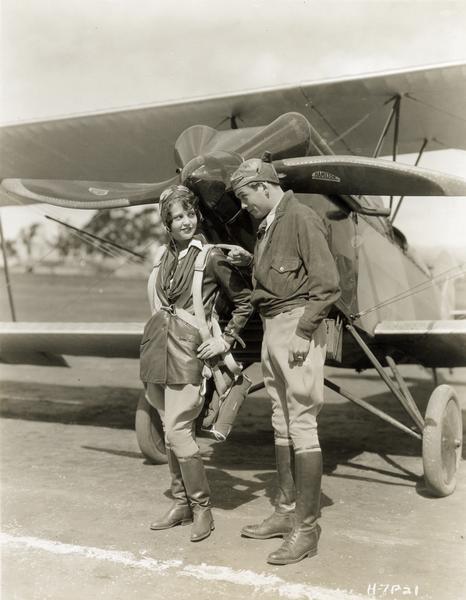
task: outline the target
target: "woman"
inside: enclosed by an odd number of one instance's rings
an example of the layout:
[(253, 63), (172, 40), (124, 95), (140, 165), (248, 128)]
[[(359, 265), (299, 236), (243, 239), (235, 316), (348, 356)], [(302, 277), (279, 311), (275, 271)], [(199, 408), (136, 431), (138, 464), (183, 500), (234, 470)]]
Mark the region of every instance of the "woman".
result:
[(151, 524), (151, 529), (159, 530), (193, 522), (190, 541), (199, 541), (209, 536), (214, 527), (211, 509), (210, 492), (202, 459), (195, 437), (195, 422), (203, 407), (203, 372), (206, 361), (228, 351), (251, 314), (250, 289), (239, 273), (229, 264), (220, 250), (214, 248), (208, 256), (203, 278), (202, 295), (206, 315), (210, 316), (218, 291), (223, 291), (234, 305), (230, 320), (221, 337), (214, 337), (202, 342), (194, 313), (191, 289), (196, 258), (203, 246), (203, 237), (195, 235), (200, 219), (196, 196), (186, 187), (178, 185), (166, 189), (160, 196), (160, 216), (168, 232), (169, 242), (149, 280), (148, 291), (153, 316), (146, 326), (141, 347), (141, 379), (145, 382), (148, 401), (159, 413), (164, 427), (167, 456), (172, 479), (171, 488), (174, 501), (167, 513), (159, 520)]

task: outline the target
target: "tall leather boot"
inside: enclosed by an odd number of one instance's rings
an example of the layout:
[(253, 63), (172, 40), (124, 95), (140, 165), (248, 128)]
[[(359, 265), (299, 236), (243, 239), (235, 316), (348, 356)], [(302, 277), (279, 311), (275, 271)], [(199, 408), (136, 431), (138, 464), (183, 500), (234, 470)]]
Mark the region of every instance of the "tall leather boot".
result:
[(291, 446), (285, 446), (275, 445), (276, 462), (278, 478), (279, 492), (275, 510), (272, 514), (259, 524), (245, 526), (241, 531), (241, 535), (245, 537), (257, 539), (267, 539), (275, 537), (282, 537), (290, 533), (293, 528), (295, 521), (295, 484), (293, 478), (293, 450)]
[(177, 458), (170, 447), (166, 447), (168, 464), (172, 479), (171, 484), (171, 493), (173, 497), (173, 502), (170, 508), (161, 518), (150, 525), (150, 528), (154, 530), (161, 530), (170, 528), (177, 525), (185, 525), (191, 523), (193, 519), (192, 512), (188, 500), (179, 463)]
[(200, 541), (209, 536), (214, 528), (214, 523), (211, 510), (210, 491), (202, 458), (200, 454), (196, 454), (191, 457), (180, 459), (179, 462), (184, 483), (188, 498), (191, 505), (193, 516), (193, 523), (191, 531), (191, 541), (195, 542)]
[(322, 456), (320, 451), (309, 451), (296, 454), (295, 458), (297, 495), (296, 502), (296, 523), (291, 533), (287, 536), (279, 549), (268, 556), (267, 562), (280, 565), (295, 563), (307, 557), (311, 557), (317, 554), (317, 547), (320, 534), (320, 528), (317, 524), (317, 519), (319, 515), (322, 472)]

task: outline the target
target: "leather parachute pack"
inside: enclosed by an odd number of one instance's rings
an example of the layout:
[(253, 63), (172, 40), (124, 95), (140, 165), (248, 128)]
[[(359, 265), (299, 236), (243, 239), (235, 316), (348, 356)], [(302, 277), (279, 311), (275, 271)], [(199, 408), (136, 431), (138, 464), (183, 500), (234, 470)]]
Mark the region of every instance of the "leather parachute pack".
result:
[[(220, 358), (210, 362), (209, 366), (215, 385), (215, 389), (203, 421), (201, 428), (210, 434), (218, 441), (225, 441), (230, 433), (237, 414), (253, 382), (242, 372), (242, 366), (237, 363), (230, 352), (225, 352)], [(192, 287), (192, 294), (194, 311), (202, 340), (205, 341), (212, 336), (216, 337), (222, 334), (218, 321), (213, 314), (210, 319), (211, 327), (209, 327), (205, 313), (202, 295), (202, 286), (203, 276), (209, 255), (213, 248), (218, 248), (229, 251), (236, 247), (232, 245), (222, 244), (205, 245), (196, 258)]]
[[(210, 402), (204, 415), (201, 429), (219, 441), (225, 441), (230, 433), (237, 414), (253, 382), (242, 372), (242, 365), (237, 362), (229, 351), (206, 362), (203, 372), (205, 379), (212, 378), (215, 388)], [(175, 308), (175, 315), (198, 328), (202, 342), (214, 337), (221, 337), (222, 332), (215, 314), (206, 317), (202, 294), (203, 277), (210, 253), (215, 247), (227, 251), (232, 250), (238, 246), (223, 244), (205, 244), (196, 257), (191, 293), (193, 301), (194, 315), (183, 309)], [(148, 289), (152, 313), (161, 309), (162, 305), (155, 291), (155, 281), (167, 246), (160, 246), (154, 258), (154, 267), (148, 282)]]

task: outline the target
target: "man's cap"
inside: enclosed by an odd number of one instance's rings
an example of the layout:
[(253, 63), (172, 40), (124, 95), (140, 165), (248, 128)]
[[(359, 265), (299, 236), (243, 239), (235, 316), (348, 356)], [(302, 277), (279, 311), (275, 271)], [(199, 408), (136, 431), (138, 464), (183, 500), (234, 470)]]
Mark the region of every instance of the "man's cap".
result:
[(255, 158), (244, 161), (231, 176), (230, 180), (233, 191), (235, 192), (246, 185), (256, 182), (267, 182), (280, 185), (280, 181), (279, 177), (271, 161), (271, 157), (270, 153), (266, 152), (262, 159)]

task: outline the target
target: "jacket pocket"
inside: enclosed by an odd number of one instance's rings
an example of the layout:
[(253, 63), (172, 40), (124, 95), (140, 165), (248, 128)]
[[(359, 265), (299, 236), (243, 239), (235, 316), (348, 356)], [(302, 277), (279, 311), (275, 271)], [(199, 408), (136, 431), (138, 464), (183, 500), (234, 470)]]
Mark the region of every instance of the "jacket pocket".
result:
[(292, 272), (298, 270), (300, 263), (299, 257), (283, 258), (276, 257), (272, 260), (271, 267), (280, 273), (287, 273)]
[(170, 338), (173, 345), (180, 348), (182, 347), (196, 355), (198, 346), (202, 343), (202, 341), (199, 330), (189, 323), (176, 316), (170, 320)]
[(277, 257), (272, 258), (271, 267), (267, 276), (267, 281), (271, 292), (280, 298), (285, 298), (294, 294), (298, 288), (300, 280), (299, 275), (299, 271), (301, 263), (299, 257)]

